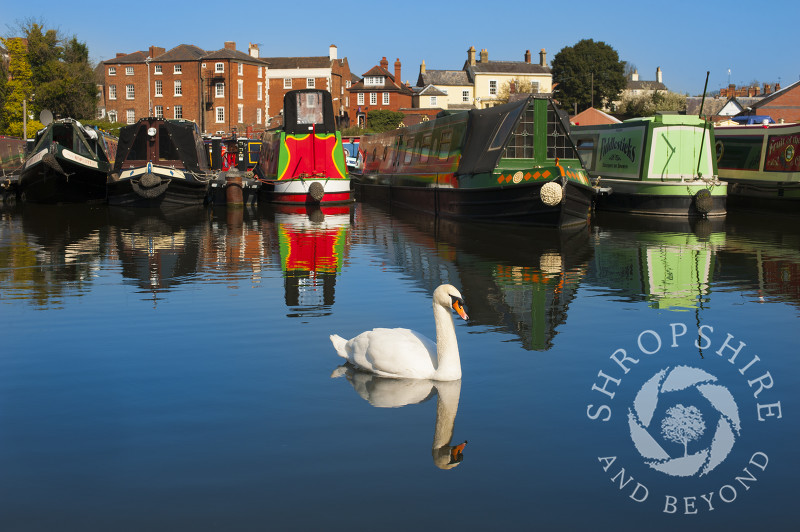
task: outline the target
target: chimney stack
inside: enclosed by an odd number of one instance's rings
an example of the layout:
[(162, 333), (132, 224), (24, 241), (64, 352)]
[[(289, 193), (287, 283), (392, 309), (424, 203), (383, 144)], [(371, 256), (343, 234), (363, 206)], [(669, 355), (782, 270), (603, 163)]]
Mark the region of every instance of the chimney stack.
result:
[(530, 64), (531, 62), (531, 55), (530, 50), (526, 50), (524, 55), (524, 59), (525, 63)]
[(394, 67), (395, 81), (399, 83), (401, 82), (401, 63), (398, 57), (394, 63)]
[(638, 70), (633, 70), (635, 71), (631, 72), (631, 81), (639, 81)]
[(426, 74), (426, 69), (425, 60), (423, 59), (421, 64), (420, 67), (420, 75), (422, 75)]
[(156, 57), (165, 53), (165, 49), (161, 47), (153, 46), (151, 45), (149, 48), (149, 57), (152, 58)]
[(480, 55), (480, 62), (483, 63), (488, 63), (488, 49), (485, 49), (485, 48), (481, 50)]
[(662, 83), (662, 72), (660, 68), (661, 67), (657, 67), (656, 76), (656, 80), (658, 83)]
[(331, 44), (329, 48), (329, 58), (332, 62), (333, 61), (338, 59), (338, 49), (336, 45), (335, 44)]
[(546, 59), (546, 52), (544, 48), (542, 48), (539, 53), (540, 57), (540, 66), (545, 67), (547, 66)]
[(383, 56), (380, 62), (380, 67), (388, 71), (388, 61), (385, 56)]
[(257, 44), (249, 43), (248, 50), (248, 52), (250, 56), (255, 58), (259, 58), (260, 52), (259, 47)]
[(475, 54), (476, 52), (474, 46), (471, 46), (468, 50), (468, 63), (471, 67), (476, 65)]
[(236, 50), (236, 43), (233, 41), (225, 41), (224, 44), (224, 49), (231, 50)]

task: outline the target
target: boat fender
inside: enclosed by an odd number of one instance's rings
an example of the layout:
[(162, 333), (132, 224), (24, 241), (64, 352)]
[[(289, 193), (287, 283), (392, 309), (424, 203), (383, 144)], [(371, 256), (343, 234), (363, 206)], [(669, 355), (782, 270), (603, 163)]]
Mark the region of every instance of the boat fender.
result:
[(707, 213), (711, 211), (713, 204), (713, 200), (710, 191), (707, 189), (702, 189), (695, 194), (694, 198), (694, 202), (696, 210), (701, 213)]
[(562, 187), (557, 183), (551, 181), (543, 184), (540, 190), (540, 198), (545, 205), (552, 206), (558, 205), (562, 200), (563, 196)]
[(157, 176), (150, 172), (148, 172), (142, 176), (139, 180), (131, 180), (131, 184), (132, 188), (136, 194), (144, 198), (149, 199), (155, 198), (163, 194), (169, 185), (170, 181), (169, 179), (163, 181)]
[(320, 202), (324, 195), (324, 188), (322, 184), (315, 181), (309, 187), (309, 194), (312, 199), (316, 202)]
[(56, 158), (52, 153), (48, 153), (43, 156), (42, 161), (44, 163), (53, 170), (59, 174), (66, 175), (66, 174)]

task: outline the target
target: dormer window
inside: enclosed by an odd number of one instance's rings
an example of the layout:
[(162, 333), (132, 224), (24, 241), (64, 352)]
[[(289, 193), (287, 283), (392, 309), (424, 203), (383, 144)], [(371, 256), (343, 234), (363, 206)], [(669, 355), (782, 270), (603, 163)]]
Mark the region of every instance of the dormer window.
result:
[(364, 79), (364, 84), (367, 86), (383, 86), (385, 83), (385, 76), (366, 76)]

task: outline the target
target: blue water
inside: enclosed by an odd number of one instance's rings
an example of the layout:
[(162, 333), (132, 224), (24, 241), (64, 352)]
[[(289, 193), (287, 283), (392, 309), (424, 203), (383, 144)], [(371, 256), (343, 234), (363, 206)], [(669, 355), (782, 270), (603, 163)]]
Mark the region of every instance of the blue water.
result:
[[(342, 213), (291, 214), (265, 208), (241, 211), (131, 212), (105, 207), (22, 207), (0, 213), (0, 529), (5, 531), (276, 530), (484, 530), (521, 529), (570, 530), (795, 530), (794, 489), (800, 466), (797, 453), (800, 374), (795, 358), (800, 320), (800, 233), (795, 220), (732, 214), (725, 221), (693, 223), (597, 216), (589, 227), (569, 232), (444, 222), (358, 204)], [(456, 322), (463, 376), (456, 384), (388, 381), (342, 369), (328, 338), (332, 332), (348, 337), (377, 326), (408, 327), (434, 337), (430, 296), (445, 281), (461, 289), (471, 320)], [(667, 432), (670, 407), (696, 407), (703, 423)], [(467, 440), (460, 461), (450, 449)]]

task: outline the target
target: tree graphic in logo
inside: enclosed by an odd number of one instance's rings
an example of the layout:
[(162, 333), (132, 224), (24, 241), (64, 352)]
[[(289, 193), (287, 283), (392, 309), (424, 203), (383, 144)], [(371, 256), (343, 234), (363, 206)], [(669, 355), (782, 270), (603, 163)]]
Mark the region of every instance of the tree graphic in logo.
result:
[(661, 427), (663, 436), (673, 442), (683, 444), (684, 448), (684, 457), (688, 456), (688, 442), (698, 439), (705, 431), (706, 427), (701, 413), (696, 407), (692, 406), (686, 407), (681, 404), (669, 408), (666, 412), (667, 416), (662, 420)]
[[(705, 475), (722, 463), (730, 452), (740, 431), (740, 423), (737, 405), (727, 388), (714, 383), (717, 378), (700, 369), (686, 366), (663, 369), (644, 383), (634, 399), (633, 408), (629, 409), (628, 420), (632, 439), (636, 448), (650, 467), (672, 476), (684, 476)], [(670, 405), (671, 399), (670, 395), (695, 389), (704, 404), (699, 408), (695, 405), (676, 404), (667, 409), (661, 423), (661, 433), (654, 437), (649, 430), (660, 402)], [(709, 446), (690, 453), (689, 444), (700, 439), (706, 430), (706, 424), (701, 411), (701, 407), (709, 407), (720, 417), (713, 423), (714, 433)], [(667, 441), (684, 445), (682, 456), (673, 457), (660, 444)], [(679, 397), (694, 397), (685, 393)]]

